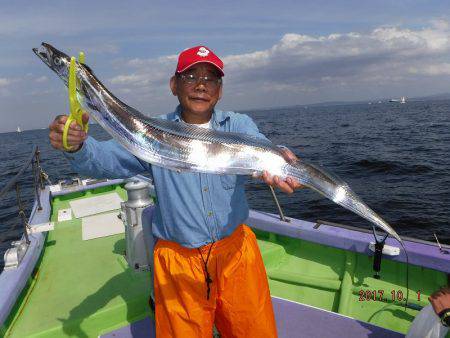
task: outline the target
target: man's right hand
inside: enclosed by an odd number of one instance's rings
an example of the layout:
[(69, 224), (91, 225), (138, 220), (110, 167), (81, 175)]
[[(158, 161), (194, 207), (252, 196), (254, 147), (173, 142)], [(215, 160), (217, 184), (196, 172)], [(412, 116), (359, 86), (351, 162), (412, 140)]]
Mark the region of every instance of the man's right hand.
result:
[[(60, 150), (67, 151), (63, 145), (63, 133), (65, 124), (68, 118), (68, 115), (58, 115), (54, 120), (49, 126), (49, 137), (51, 145), (56, 149)], [(73, 121), (70, 126), (68, 133), (67, 140), (68, 144), (72, 147), (71, 152), (74, 152), (80, 149), (83, 143), (87, 139), (87, 134), (82, 129), (82, 127), (77, 124), (76, 121)], [(82, 118), (84, 124), (88, 123), (89, 117), (88, 113), (83, 113)]]

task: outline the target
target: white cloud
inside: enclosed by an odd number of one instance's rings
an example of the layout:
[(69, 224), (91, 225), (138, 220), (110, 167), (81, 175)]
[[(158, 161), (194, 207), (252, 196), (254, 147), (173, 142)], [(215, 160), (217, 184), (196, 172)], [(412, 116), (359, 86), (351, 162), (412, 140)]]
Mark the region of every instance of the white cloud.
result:
[(419, 74), (431, 76), (435, 76), (450, 75), (450, 63), (441, 63), (437, 64), (426, 65), (422, 68), (410, 67), (408, 71), (412, 74)]
[(19, 78), (14, 78), (0, 77), (0, 97), (5, 97), (12, 96), (14, 92), (14, 86), (18, 83), (19, 83), (21, 79)]
[[(290, 33), (282, 36), (280, 40), (270, 48), (249, 53), (222, 56), (225, 66), (226, 75), (224, 80), (225, 92), (223, 103), (233, 109), (244, 107), (261, 107), (279, 102), (285, 105), (331, 100), (350, 100), (373, 96), (384, 97), (401, 94), (411, 96), (421, 93), (423, 77), (439, 77), (450, 74), (450, 23), (444, 20), (435, 20), (427, 27), (415, 30), (394, 26), (382, 26), (367, 32), (336, 33), (320, 36)], [(110, 79), (114, 89), (125, 95), (127, 100), (151, 103), (169, 96), (167, 83), (176, 66), (176, 54), (152, 59), (135, 59), (116, 61), (115, 65), (121, 70), (120, 74)], [(443, 88), (436, 88), (435, 92), (442, 92)], [(393, 91), (402, 91), (397, 94)]]
[(84, 51), (88, 58), (90, 56), (88, 55), (97, 54), (115, 54), (119, 53), (120, 49), (118, 45), (114, 43), (101, 43), (85, 42), (81, 45), (73, 45), (72, 44), (71, 49), (75, 51)]
[(35, 82), (40, 83), (48, 81), (48, 77), (46, 76), (41, 76), (37, 78), (36, 77)]
[[(312, 36), (290, 33), (283, 36), (280, 41), (269, 49), (241, 55), (224, 56), (225, 68), (227, 73), (226, 84), (229, 88), (228, 93), (235, 91), (247, 92), (249, 98), (257, 97), (258, 90), (273, 91), (272, 97), (266, 100), (261, 94), (260, 106), (267, 105), (276, 97), (287, 97), (285, 104), (304, 103), (331, 100), (347, 100), (360, 99), (374, 95), (379, 97), (390, 96), (392, 91), (409, 90), (411, 95), (417, 95), (423, 75), (441, 77), (450, 73), (450, 26), (448, 21), (439, 20), (430, 27), (417, 30), (405, 29), (398, 27), (379, 27), (369, 32), (336, 33), (325, 36)], [(247, 104), (243, 99), (238, 101), (228, 100), (232, 104)], [(289, 97), (291, 93), (298, 93), (296, 98)], [(436, 93), (443, 90), (435, 88)]]
[(11, 79), (5, 78), (0, 78), (0, 87), (5, 87), (9, 85), (12, 81)]
[(135, 85), (146, 84), (149, 82), (145, 78), (144, 76), (136, 74), (132, 74), (128, 75), (120, 75), (115, 77), (111, 79), (111, 83), (116, 84)]
[(125, 87), (129, 89), (131, 87), (141, 95), (144, 93), (142, 88), (146, 88), (149, 90), (156, 90), (163, 87), (167, 90), (167, 85), (170, 77), (174, 72), (174, 71), (177, 60), (177, 55), (171, 55), (152, 59), (141, 59), (135, 58), (124, 62), (123, 60), (115, 61), (114, 65), (120, 69), (126, 69), (128, 73), (118, 75), (110, 79), (110, 82), (123, 92)]

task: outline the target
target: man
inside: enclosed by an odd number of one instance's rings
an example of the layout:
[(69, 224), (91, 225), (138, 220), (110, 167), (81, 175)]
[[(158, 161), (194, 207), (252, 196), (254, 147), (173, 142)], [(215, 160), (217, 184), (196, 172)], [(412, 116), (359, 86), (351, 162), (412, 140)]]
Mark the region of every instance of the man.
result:
[[(158, 239), (154, 253), (154, 276), (156, 329), (158, 337), (211, 337), (214, 323), (223, 337), (276, 337), (276, 328), (266, 274), (254, 234), (244, 222), (248, 216), (248, 207), (244, 190), (245, 177), (233, 175), (218, 175), (173, 171), (146, 163), (138, 159), (113, 140), (99, 142), (88, 136), (76, 125), (71, 125), (67, 142), (75, 149), (70, 153), (65, 153), (75, 171), (94, 177), (129, 177), (146, 171), (152, 174), (158, 202), (152, 226), (153, 235)], [(177, 96), (180, 104), (174, 112), (160, 118), (228, 132), (240, 132), (263, 138), (251, 118), (246, 115), (216, 110), (215, 107), (222, 94), (223, 62), (206, 46), (197, 46), (184, 51), (179, 56), (175, 75), (170, 78), (170, 87), (173, 95)], [(50, 126), (50, 141), (54, 148), (63, 150), (62, 133), (67, 116), (58, 116)], [(299, 183), (289, 178), (283, 181), (264, 172), (261, 179), (289, 194), (300, 187)], [(297, 159), (293, 153), (284, 149), (284, 154), (288, 160)], [(89, 117), (85, 114), (83, 118), (86, 123)]]
[(442, 325), (447, 326), (445, 327), (450, 327), (450, 287), (444, 287), (432, 294), (429, 298), (429, 300), (436, 314), (440, 317)]

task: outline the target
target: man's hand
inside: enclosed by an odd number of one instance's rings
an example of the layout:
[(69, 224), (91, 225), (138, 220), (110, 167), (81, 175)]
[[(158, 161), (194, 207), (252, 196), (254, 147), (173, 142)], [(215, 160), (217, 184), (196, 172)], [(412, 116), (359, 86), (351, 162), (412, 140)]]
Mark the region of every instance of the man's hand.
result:
[[(65, 151), (63, 144), (63, 136), (64, 126), (68, 118), (68, 115), (58, 115), (54, 120), (49, 126), (49, 137), (51, 145), (56, 149)], [(82, 127), (77, 124), (76, 121), (73, 121), (69, 128), (67, 139), (68, 144), (72, 147), (71, 151), (74, 152), (80, 149), (83, 142), (87, 139), (87, 134), (82, 129)], [(83, 113), (82, 119), (84, 124), (88, 123), (89, 117), (88, 113)]]
[(438, 315), (447, 309), (450, 309), (450, 287), (445, 287), (447, 288), (442, 288), (439, 290), (433, 293), (429, 298), (429, 300), (436, 314)]
[[(265, 183), (273, 187), (279, 188), (282, 191), (288, 194), (292, 194), (296, 189), (305, 188), (298, 181), (290, 177), (289, 177), (284, 181), (277, 176), (270, 175), (267, 171), (263, 171), (263, 173), (260, 177)], [(298, 160), (297, 156), (291, 151), (287, 148), (283, 147), (280, 147), (281, 153), (282, 151), (283, 156), (288, 163), (294, 162)]]

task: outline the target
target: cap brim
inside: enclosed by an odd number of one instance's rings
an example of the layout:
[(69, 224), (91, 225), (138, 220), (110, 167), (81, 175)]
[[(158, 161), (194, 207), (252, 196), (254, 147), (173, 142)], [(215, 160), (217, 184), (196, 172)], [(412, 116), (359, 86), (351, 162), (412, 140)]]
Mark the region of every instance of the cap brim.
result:
[(223, 71), (218, 65), (211, 61), (205, 60), (201, 60), (193, 63), (180, 70), (175, 71), (178, 73), (181, 73), (185, 71), (190, 68), (196, 64), (201, 63), (208, 63), (214, 65), (215, 67), (220, 73), (222, 77), (225, 75)]

